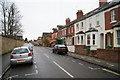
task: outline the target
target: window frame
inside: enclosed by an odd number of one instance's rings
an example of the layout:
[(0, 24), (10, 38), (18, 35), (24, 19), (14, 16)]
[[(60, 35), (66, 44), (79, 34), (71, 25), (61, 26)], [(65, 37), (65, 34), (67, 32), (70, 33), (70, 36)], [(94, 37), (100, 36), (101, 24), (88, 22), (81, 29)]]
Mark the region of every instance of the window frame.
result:
[(111, 22), (116, 21), (116, 10), (114, 9), (112, 10), (111, 10), (110, 14), (111, 12)]
[[(118, 30), (116, 31), (116, 40), (117, 40), (117, 45), (120, 46), (120, 42), (119, 42), (119, 44), (118, 44), (118, 41), (120, 41), (120, 36), (118, 37), (118, 31), (119, 31), (119, 33), (120, 33), (120, 30)], [(120, 34), (119, 34), (120, 35)], [(118, 39), (119, 39), (119, 40)]]

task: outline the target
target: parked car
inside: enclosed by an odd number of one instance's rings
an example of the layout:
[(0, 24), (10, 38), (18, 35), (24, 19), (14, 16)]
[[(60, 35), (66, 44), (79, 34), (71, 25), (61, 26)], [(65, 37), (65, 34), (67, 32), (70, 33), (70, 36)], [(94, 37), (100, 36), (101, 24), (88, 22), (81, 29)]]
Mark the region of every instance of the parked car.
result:
[(63, 45), (55, 45), (53, 49), (53, 53), (62, 54), (67, 54), (68, 50), (67, 46)]
[(28, 63), (33, 64), (33, 54), (31, 52), (28, 47), (19, 47), (17, 48), (13, 48), (15, 49), (11, 52), (10, 61), (11, 65), (21, 64), (22, 63)]
[(29, 43), (26, 43), (22, 46), (27, 46), (30, 50), (31, 51), (33, 52), (33, 44)]

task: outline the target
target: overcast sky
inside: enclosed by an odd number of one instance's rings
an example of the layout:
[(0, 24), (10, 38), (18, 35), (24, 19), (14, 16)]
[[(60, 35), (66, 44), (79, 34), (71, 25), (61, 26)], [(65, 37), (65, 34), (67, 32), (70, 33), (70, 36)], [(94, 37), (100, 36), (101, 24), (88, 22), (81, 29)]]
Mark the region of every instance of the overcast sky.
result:
[[(52, 28), (56, 28), (58, 24), (59, 25), (65, 25), (65, 19), (69, 17), (71, 20), (71, 21), (75, 19), (76, 19), (76, 12), (79, 10), (83, 10), (84, 15), (85, 14), (90, 11), (98, 7), (99, 7), (99, 0), (10, 0), (15, 2), (17, 6), (20, 11), (20, 12), (23, 17), (21, 21), (23, 26), (24, 33), (23, 34), (23, 38), (26, 38), (27, 36), (28, 40), (35, 39), (36, 39), (40, 36), (42, 36), (42, 33), (45, 32), (52, 32)], [(110, 1), (112, 0), (107, 0)]]

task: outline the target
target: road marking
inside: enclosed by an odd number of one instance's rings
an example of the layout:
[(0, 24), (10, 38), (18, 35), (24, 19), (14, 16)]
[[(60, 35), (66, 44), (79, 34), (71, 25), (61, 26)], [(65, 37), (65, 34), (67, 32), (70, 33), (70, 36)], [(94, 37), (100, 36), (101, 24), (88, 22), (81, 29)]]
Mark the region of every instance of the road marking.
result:
[(49, 56), (45, 54), (44, 54), (48, 59), (49, 57)]
[(34, 63), (36, 63), (35, 61)]
[(35, 67), (36, 68), (37, 68), (36, 64)]
[(6, 79), (7, 80), (12, 80), (13, 77), (18, 77), (18, 75), (13, 75), (15, 76), (11, 76)]
[(3, 72), (1, 76), (2, 78), (2, 75), (6, 74), (4, 73), (12, 66), (9, 65)]
[(75, 62), (73, 59), (72, 62)]
[(36, 74), (38, 74), (38, 70), (36, 70)]
[(109, 65), (109, 67), (113, 66), (115, 66), (109, 63), (105, 63)]
[(25, 76), (33, 75), (38, 74), (38, 70), (35, 71), (37, 72), (33, 73), (25, 74)]
[(87, 67), (92, 70), (94, 69), (91, 67)]
[(77, 64), (83, 65), (85, 64), (79, 63)]
[(120, 74), (107, 69), (105, 69), (103, 68), (102, 70), (112, 73), (116, 75), (120, 76)]
[(72, 75), (67, 71), (54, 61), (52, 62), (59, 67), (61, 69), (72, 78), (74, 78), (74, 76)]

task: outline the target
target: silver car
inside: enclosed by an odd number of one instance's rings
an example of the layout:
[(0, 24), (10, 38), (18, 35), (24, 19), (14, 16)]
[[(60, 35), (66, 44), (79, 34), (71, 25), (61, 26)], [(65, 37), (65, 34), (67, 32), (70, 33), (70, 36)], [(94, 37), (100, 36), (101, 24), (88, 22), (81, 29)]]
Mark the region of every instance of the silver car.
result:
[(28, 47), (17, 47), (19, 48), (15, 48), (12, 52), (11, 54), (10, 61), (11, 65), (19, 64), (24, 63), (28, 63), (33, 64), (33, 55), (29, 49)]

